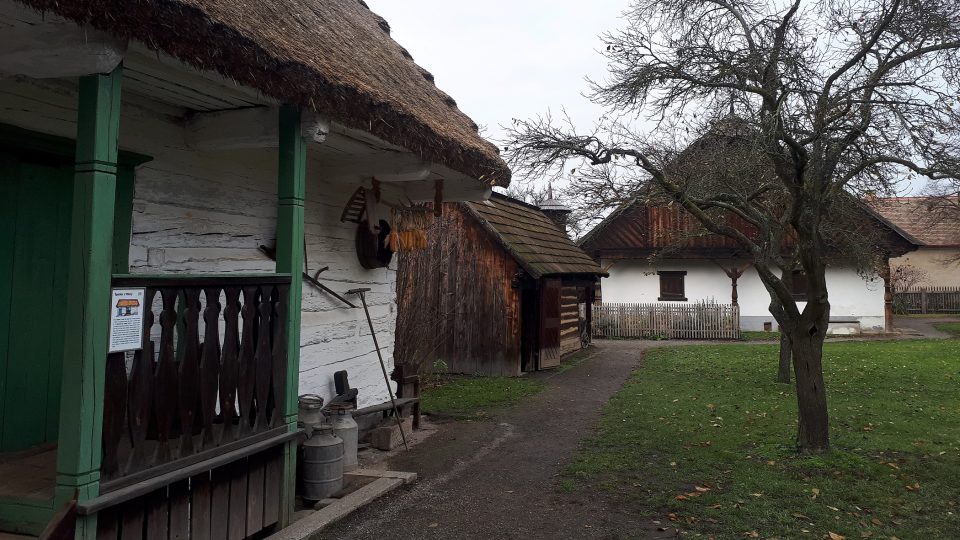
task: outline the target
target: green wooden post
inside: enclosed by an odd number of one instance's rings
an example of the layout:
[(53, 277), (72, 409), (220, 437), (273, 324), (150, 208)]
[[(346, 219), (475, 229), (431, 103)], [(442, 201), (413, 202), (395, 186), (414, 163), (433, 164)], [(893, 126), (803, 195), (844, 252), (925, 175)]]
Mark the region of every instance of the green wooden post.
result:
[(114, 218), (113, 262), (112, 267), (113, 274), (129, 274), (129, 252), (131, 236), (134, 188), (134, 168), (128, 165), (118, 167), (117, 177)]
[[(109, 303), (111, 279), (113, 226), (116, 183), (121, 79), (122, 68), (118, 67), (111, 74), (83, 76), (79, 84), (78, 124), (68, 282), (66, 302), (67, 320), (64, 343), (64, 355), (57, 463), (56, 507), (75, 497), (82, 501), (96, 497), (99, 493), (104, 377), (109, 327)], [(76, 538), (96, 538), (96, 516), (78, 520)]]
[[(284, 417), (290, 430), (296, 430), (298, 406), (297, 402), (299, 366), (302, 281), (301, 276), (304, 258), (304, 215), (306, 152), (306, 144), (301, 134), (299, 109), (291, 106), (283, 106), (280, 111), (279, 126), (279, 160), (276, 271), (280, 273), (289, 273), (292, 277), (287, 306), (287, 352), (286, 395)], [(296, 470), (296, 441), (286, 444), (285, 452), (282, 506), (282, 525), (288, 524), (293, 507)]]

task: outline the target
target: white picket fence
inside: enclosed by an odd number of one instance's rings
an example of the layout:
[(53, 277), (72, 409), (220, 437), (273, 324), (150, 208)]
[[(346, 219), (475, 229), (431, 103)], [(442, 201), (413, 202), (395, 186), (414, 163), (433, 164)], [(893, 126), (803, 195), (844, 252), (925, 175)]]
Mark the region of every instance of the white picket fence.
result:
[(593, 335), (598, 338), (695, 339), (740, 339), (739, 307), (731, 304), (698, 303), (692, 304), (641, 303), (596, 303), (593, 309)]

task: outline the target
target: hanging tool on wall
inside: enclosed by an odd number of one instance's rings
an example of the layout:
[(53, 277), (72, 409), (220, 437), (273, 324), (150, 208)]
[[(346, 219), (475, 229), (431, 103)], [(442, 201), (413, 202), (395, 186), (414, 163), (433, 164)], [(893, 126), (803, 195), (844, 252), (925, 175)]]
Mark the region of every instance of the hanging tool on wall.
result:
[[(306, 247), (306, 243), (304, 240), (304, 270), (302, 274), (303, 279), (324, 291), (330, 294), (353, 309), (358, 307), (333, 290), (319, 282), (319, 274), (329, 269), (329, 267), (325, 267), (319, 270), (312, 276), (308, 273), (308, 267)], [(272, 260), (276, 261), (276, 256), (275, 249), (268, 247), (264, 245), (260, 245), (258, 249)]]
[(358, 288), (347, 291), (347, 294), (355, 294), (359, 296), (366, 316), (382, 371), (384, 379), (392, 405), (393, 411), (403, 442), (405, 449), (409, 449), (401, 421), (395, 398), (390, 383), (389, 378), (375, 332), (374, 327), (365, 299), (365, 293), (371, 290), (370, 288)]

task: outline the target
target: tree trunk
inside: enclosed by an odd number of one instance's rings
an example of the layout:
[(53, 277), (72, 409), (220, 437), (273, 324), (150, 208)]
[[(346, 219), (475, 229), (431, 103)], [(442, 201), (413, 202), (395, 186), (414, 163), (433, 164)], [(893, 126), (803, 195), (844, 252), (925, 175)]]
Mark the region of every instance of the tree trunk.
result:
[(813, 324), (801, 324), (789, 337), (792, 351), (798, 403), (799, 422), (797, 440), (799, 450), (804, 453), (820, 453), (829, 450), (828, 412), (822, 366), (822, 349), (826, 328)]
[(785, 331), (781, 331), (780, 338), (779, 361), (779, 367), (776, 381), (779, 383), (789, 384), (791, 381), (791, 362), (792, 358), (791, 341), (788, 335)]

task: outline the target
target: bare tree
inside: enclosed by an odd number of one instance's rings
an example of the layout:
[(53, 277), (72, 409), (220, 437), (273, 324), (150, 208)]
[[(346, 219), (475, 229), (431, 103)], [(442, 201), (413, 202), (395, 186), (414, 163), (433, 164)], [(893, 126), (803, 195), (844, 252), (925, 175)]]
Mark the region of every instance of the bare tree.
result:
[[(808, 453), (829, 449), (828, 411), (821, 361), (830, 310), (825, 272), (830, 217), (843, 211), (839, 205), (852, 194), (889, 192), (893, 179), (912, 173), (939, 180), (958, 179), (955, 156), (960, 155), (960, 105), (960, 17), (954, 0), (795, 0), (786, 5), (765, 0), (637, 0), (627, 14), (628, 28), (605, 37), (610, 76), (594, 85), (593, 99), (611, 110), (591, 133), (578, 133), (573, 126), (544, 117), (514, 122), (509, 134), (507, 158), (517, 170), (533, 175), (564, 174), (572, 167), (606, 180), (604, 169), (633, 171), (629, 176), (657, 188), (712, 233), (732, 238), (747, 252), (770, 296), (770, 310), (791, 343), (799, 411), (798, 447)], [(681, 147), (732, 115), (747, 125), (735, 135), (769, 175), (754, 175), (753, 181), (736, 183), (735, 178), (685, 174), (675, 166)], [(806, 283), (807, 303), (801, 311), (782, 277), (795, 261)], [(640, 114), (647, 114), (656, 126), (641, 136), (630, 122)], [(780, 248), (787, 239), (796, 247), (786, 260)]]

